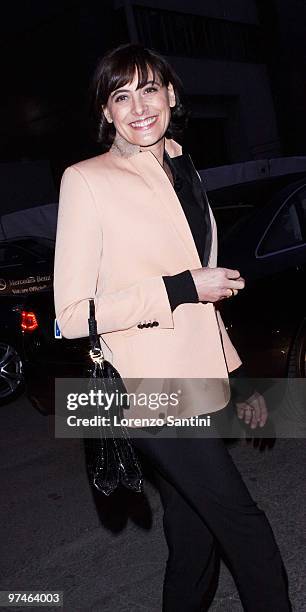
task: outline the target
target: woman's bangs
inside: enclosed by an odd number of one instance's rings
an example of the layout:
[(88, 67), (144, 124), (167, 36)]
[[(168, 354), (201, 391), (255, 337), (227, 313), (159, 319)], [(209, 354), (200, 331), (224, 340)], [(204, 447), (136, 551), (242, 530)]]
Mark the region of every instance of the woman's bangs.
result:
[(152, 78), (154, 82), (160, 80), (162, 85), (164, 80), (162, 76), (153, 63), (143, 58), (127, 58), (128, 61), (121, 64), (112, 76), (110, 82), (109, 95), (114, 91), (132, 82), (136, 71), (137, 72), (138, 78), (137, 90), (145, 86), (152, 74)]

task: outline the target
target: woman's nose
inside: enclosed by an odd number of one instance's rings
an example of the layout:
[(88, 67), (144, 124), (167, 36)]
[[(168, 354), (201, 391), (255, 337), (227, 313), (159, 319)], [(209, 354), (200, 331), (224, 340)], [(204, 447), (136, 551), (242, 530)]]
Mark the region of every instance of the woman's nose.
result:
[(146, 101), (141, 98), (134, 98), (133, 100), (132, 111), (135, 115), (139, 115), (140, 116), (146, 113), (148, 109), (148, 105), (147, 105)]

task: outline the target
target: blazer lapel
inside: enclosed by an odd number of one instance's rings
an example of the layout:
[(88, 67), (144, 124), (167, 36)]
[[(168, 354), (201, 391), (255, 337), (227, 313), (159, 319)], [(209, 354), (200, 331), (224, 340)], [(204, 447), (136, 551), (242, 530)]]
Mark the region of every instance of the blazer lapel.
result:
[(190, 266), (198, 267), (202, 266), (190, 228), (181, 204), (171, 183), (166, 173), (153, 154), (149, 152), (140, 152), (126, 160), (130, 164), (136, 169), (143, 179), (157, 196), (157, 200), (162, 207), (164, 213), (168, 215), (170, 221), (183, 243), (184, 247), (190, 258)]
[(196, 201), (203, 211), (207, 229), (204, 248), (204, 253), (201, 262), (190, 227), (179, 199), (166, 173), (154, 155), (149, 151), (140, 151), (139, 145), (131, 145), (117, 135), (111, 148), (111, 152), (122, 159), (120, 161), (132, 166), (155, 193), (165, 212), (169, 215), (172, 224), (183, 242), (185, 248), (191, 258), (191, 265), (196, 267), (207, 266), (212, 247), (212, 237), (211, 220), (207, 195), (189, 154), (182, 153), (182, 147), (172, 139), (166, 139), (165, 146), (165, 155), (168, 163), (181, 178), (189, 183), (190, 187), (193, 191)]

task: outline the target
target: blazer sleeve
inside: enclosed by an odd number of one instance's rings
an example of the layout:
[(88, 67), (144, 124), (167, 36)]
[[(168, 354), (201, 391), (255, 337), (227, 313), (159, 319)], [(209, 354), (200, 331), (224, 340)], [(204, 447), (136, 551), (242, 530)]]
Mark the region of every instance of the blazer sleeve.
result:
[(199, 300), (196, 288), (190, 270), (186, 270), (182, 272), (175, 275), (169, 276), (163, 276), (163, 278), (166, 288), (171, 308), (173, 312), (178, 305), (185, 303), (198, 303)]
[(161, 328), (174, 328), (172, 313), (165, 285), (161, 275), (148, 277), (124, 289), (111, 293), (97, 294), (97, 284), (103, 252), (103, 230), (99, 221), (95, 201), (89, 185), (83, 174), (75, 167), (68, 167), (62, 176), (60, 192), (55, 251), (54, 272), (54, 297), (55, 313), (62, 335), (70, 339), (88, 336), (89, 299), (94, 297), (98, 332), (100, 334), (127, 329), (137, 325), (143, 320), (157, 320)]

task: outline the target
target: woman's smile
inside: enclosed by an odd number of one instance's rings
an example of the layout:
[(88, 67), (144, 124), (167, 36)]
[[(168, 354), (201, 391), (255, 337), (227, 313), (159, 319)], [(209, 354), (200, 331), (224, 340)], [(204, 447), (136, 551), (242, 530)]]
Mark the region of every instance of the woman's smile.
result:
[(140, 130), (148, 130), (152, 128), (156, 123), (158, 119), (158, 118), (157, 114), (156, 116), (152, 116), (145, 119), (139, 120), (132, 122), (129, 124), (133, 129)]
[(163, 80), (158, 74), (154, 75), (152, 70), (148, 69), (147, 81), (139, 88), (139, 75), (135, 68), (133, 79), (111, 93), (108, 98), (107, 104), (102, 106), (103, 110), (108, 122), (113, 124), (117, 133), (129, 143), (145, 147), (153, 153), (161, 164), (163, 164), (165, 134), (171, 118), (171, 108), (175, 106), (176, 101), (172, 83), (163, 84)]

